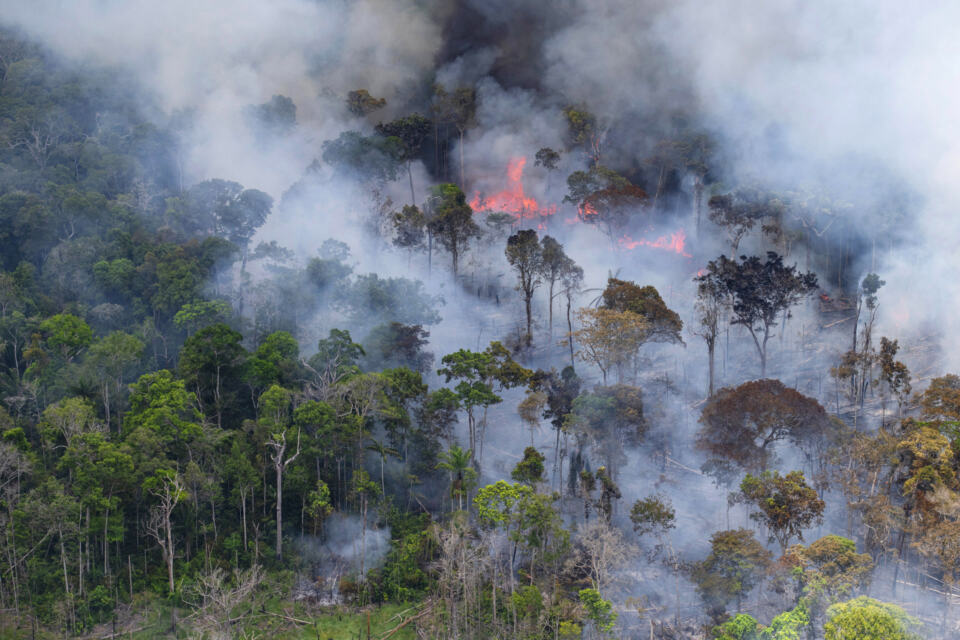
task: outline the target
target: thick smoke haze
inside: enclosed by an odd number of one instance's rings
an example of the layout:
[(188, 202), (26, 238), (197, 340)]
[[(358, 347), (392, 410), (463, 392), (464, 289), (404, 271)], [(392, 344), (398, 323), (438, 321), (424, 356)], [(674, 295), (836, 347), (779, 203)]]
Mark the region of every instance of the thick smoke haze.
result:
[[(461, 259), (459, 281), (450, 276), (451, 256), (438, 248), (429, 258), (389, 246), (390, 215), (413, 199), (422, 207), (433, 185), (462, 178), (467, 200), (477, 202), (507, 188), (552, 214), (518, 224), (558, 238), (586, 275), (574, 309), (596, 303), (610, 275), (654, 286), (684, 321), (683, 344), (645, 345), (639, 375), (648, 430), (646, 443), (625, 452), (618, 481), (625, 497), (613, 520), (626, 531), (629, 502), (655, 493), (670, 496), (677, 511), (674, 550), (686, 559), (705, 557), (711, 530), (753, 526), (746, 508), (727, 505), (729, 491), (699, 469), (705, 456), (693, 446), (707, 390), (706, 346), (694, 331), (695, 275), (720, 254), (730, 253), (730, 242), (715, 224), (695, 221), (693, 174), (677, 169), (674, 184), (643, 225), (636, 224), (622, 237), (607, 237), (597, 226), (580, 223), (575, 205), (563, 202), (569, 174), (588, 167), (587, 155), (569, 143), (564, 109), (574, 105), (598, 116), (604, 160), (652, 194), (657, 179), (656, 153), (665, 135), (706, 132), (715, 143), (710, 195), (749, 185), (831, 203), (850, 264), (840, 275), (810, 258), (811, 237), (827, 229), (809, 229), (785, 262), (816, 271), (824, 297), (851, 290), (870, 271), (884, 279), (873, 337), (899, 338), (918, 391), (930, 376), (960, 370), (959, 278), (960, 72), (960, 5), (940, 4), (923, 13), (888, 1), (632, 0), (274, 0), (75, 0), (6, 1), (0, 18), (78, 68), (110, 69), (140, 88), (142, 109), (163, 128), (177, 131), (182, 188), (218, 177), (273, 196), (273, 211), (251, 244), (274, 241), (296, 254), (290, 267), (303, 267), (331, 237), (349, 244), (352, 273), (416, 279), (439, 301), (440, 321), (427, 327), (434, 359), (460, 348), (481, 350), (494, 339), (520, 345), (524, 306), (503, 251), (508, 233), (478, 241)], [(427, 151), (394, 181), (377, 187), (322, 160), (323, 144), (352, 129), (369, 136), (377, 124), (416, 112), (430, 118), (435, 87), (476, 89), (476, 120), (442, 152), (438, 127)], [(824, 331), (815, 298), (796, 307), (771, 338), (768, 374), (840, 413), (840, 386), (828, 372), (850, 345), (850, 325)], [(480, 484), (506, 478), (529, 443), (546, 453), (552, 488), (556, 433), (546, 421), (532, 431), (517, 418), (523, 390), (513, 389), (491, 410)], [(303, 555), (336, 589), (343, 566), (355, 563), (358, 524), (352, 515), (330, 523), (333, 539), (301, 541)], [(544, 288), (535, 299), (537, 346), (522, 355), (524, 366), (549, 369), (569, 364), (563, 301), (554, 304), (554, 331), (547, 337)], [(753, 344), (744, 329), (722, 326), (717, 349), (717, 386), (736, 385), (759, 375)], [(699, 603), (690, 582), (677, 578), (676, 594), (654, 593), (667, 576), (660, 563), (640, 561), (630, 569), (646, 576), (632, 592), (678, 608), (680, 599)], [(296, 104), (296, 127), (283, 135), (264, 136), (249, 114), (278, 95)], [(312, 301), (299, 336), (305, 356), (330, 329), (347, 323), (323, 298)], [(815, 475), (814, 462), (790, 446), (774, 445), (778, 468)], [(344, 106), (348, 92), (362, 88), (387, 106), (361, 118)], [(808, 531), (808, 540), (849, 527), (846, 506), (829, 506), (824, 524)], [(370, 562), (380, 562), (389, 549), (389, 529), (367, 534)], [(772, 244), (757, 226), (737, 253), (758, 255)], [(533, 162), (542, 147), (565, 149), (554, 171)], [(350, 318), (352, 337), (360, 343), (379, 318)], [(250, 262), (251, 290), (272, 280), (269, 268)], [(385, 463), (388, 486), (405, 482), (400, 462)], [(587, 391), (601, 376), (577, 362)], [(424, 501), (443, 504), (442, 488), (432, 487)], [(870, 428), (883, 419), (871, 414), (860, 418)], [(443, 384), (438, 375), (426, 373), (431, 389)]]

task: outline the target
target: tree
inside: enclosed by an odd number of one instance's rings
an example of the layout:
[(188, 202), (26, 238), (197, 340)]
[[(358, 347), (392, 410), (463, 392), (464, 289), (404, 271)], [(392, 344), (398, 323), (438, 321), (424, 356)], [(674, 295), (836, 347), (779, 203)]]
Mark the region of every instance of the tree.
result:
[(570, 353), (571, 367), (574, 365), (575, 353), (575, 346), (573, 338), (573, 327), (571, 313), (572, 302), (574, 297), (580, 292), (582, 286), (584, 274), (583, 269), (570, 260), (564, 264), (560, 274), (562, 292), (566, 300), (566, 316), (568, 329), (567, 338)]
[(739, 492), (732, 497), (732, 501), (750, 505), (757, 510), (750, 514), (751, 519), (763, 524), (770, 531), (770, 541), (777, 541), (781, 548), (781, 552), (785, 554), (790, 540), (795, 537), (803, 540), (802, 531), (815, 523), (821, 523), (825, 504), (814, 489), (808, 486), (801, 471), (793, 471), (782, 477), (778, 472), (764, 471), (758, 477), (747, 474), (741, 483)]
[(386, 495), (384, 476), (384, 468), (387, 457), (392, 456), (397, 457), (401, 454), (396, 449), (377, 439), (371, 438), (366, 450), (376, 453), (380, 463), (381, 491), (381, 495)]
[(352, 114), (358, 117), (363, 117), (373, 112), (386, 106), (386, 99), (373, 97), (366, 89), (359, 89), (349, 92), (346, 102), (348, 111)]
[(781, 316), (789, 317), (789, 310), (807, 296), (816, 291), (818, 286), (816, 275), (811, 272), (803, 273), (797, 271), (796, 266), (784, 267), (782, 257), (774, 252), (768, 252), (765, 263), (755, 256), (742, 256), (740, 262), (721, 256), (707, 265), (706, 273), (695, 280), (699, 283), (706, 283), (711, 289), (729, 298), (733, 314), (731, 323), (745, 326), (754, 341), (760, 362), (761, 376), (765, 376), (767, 360), (767, 345), (773, 329)]
[(173, 534), (172, 513), (176, 506), (187, 497), (183, 480), (179, 473), (166, 470), (160, 470), (144, 482), (144, 488), (159, 501), (155, 506), (151, 507), (145, 526), (146, 531), (160, 546), (164, 562), (167, 566), (169, 595), (173, 595), (175, 591), (174, 572), (174, 563), (175, 551)]
[(643, 317), (649, 325), (648, 341), (675, 343), (683, 343), (681, 336), (683, 323), (678, 314), (667, 307), (656, 288), (649, 285), (641, 287), (633, 282), (610, 278), (602, 294), (602, 307), (616, 311), (629, 311)]
[(560, 159), (561, 154), (552, 148), (547, 147), (543, 147), (536, 152), (535, 157), (535, 166), (542, 166), (549, 171), (555, 170)]
[(622, 233), (637, 212), (645, 211), (649, 201), (645, 191), (611, 169), (597, 165), (586, 171), (576, 171), (568, 177), (568, 195), (564, 196), (564, 201), (577, 205), (578, 216), (583, 222), (600, 226), (611, 242)]
[(469, 497), (469, 491), (474, 485), (478, 475), (471, 465), (472, 451), (463, 449), (453, 444), (449, 450), (440, 454), (440, 461), (436, 467), (449, 472), (451, 480), (450, 494), (458, 499), (459, 510), (463, 509), (463, 497)]
[(394, 146), (397, 150), (397, 160), (404, 164), (407, 170), (411, 195), (410, 206), (415, 206), (416, 202), (412, 174), (412, 164), (420, 155), (423, 142), (429, 134), (432, 123), (427, 119), (417, 113), (386, 123), (380, 123), (375, 128), (378, 133), (387, 138), (392, 138), (396, 140)]
[[(454, 353), (445, 355), (441, 360), (443, 367), (437, 371), (448, 382), (455, 379), (459, 381), (455, 389), (461, 408), (467, 412), (471, 452), (482, 458), (482, 448), (486, 425), (486, 411), (489, 406), (500, 403), (503, 399), (494, 392), (494, 383), (501, 390), (526, 385), (534, 373), (515, 362), (508, 351), (498, 342), (493, 342), (482, 352), (474, 352), (462, 349)], [(483, 407), (483, 415), (478, 433), (475, 410)], [(475, 451), (478, 443), (480, 448), (479, 452)]]
[(851, 540), (837, 535), (828, 535), (813, 542), (807, 547), (798, 544), (790, 547), (784, 556), (784, 561), (791, 569), (792, 575), (796, 577), (802, 594), (802, 598), (811, 614), (818, 619), (824, 614), (826, 607), (843, 599), (849, 598), (869, 585), (874, 563), (869, 555), (856, 553), (856, 544)]
[(601, 149), (609, 127), (608, 123), (597, 118), (594, 114), (582, 107), (568, 106), (562, 111), (567, 123), (567, 143), (572, 146), (580, 146), (586, 150), (587, 157), (591, 159), (595, 167), (599, 166), (601, 158)]
[(473, 213), (462, 190), (454, 184), (446, 183), (433, 187), (431, 194), (431, 213), (428, 227), (432, 237), (436, 237), (438, 241), (451, 255), (453, 275), (457, 276), (460, 256), (467, 250), (471, 239), (480, 235), (480, 229), (473, 220)]
[(731, 255), (735, 256), (742, 238), (760, 221), (766, 218), (779, 218), (785, 209), (784, 203), (776, 197), (756, 189), (740, 189), (729, 194), (712, 196), (708, 201), (709, 219), (725, 230), (731, 245)]
[(578, 591), (580, 601), (586, 611), (587, 618), (592, 622), (599, 633), (608, 637), (613, 637), (613, 630), (619, 614), (614, 610), (611, 602), (602, 598), (597, 590), (592, 588), (588, 588)]
[(361, 535), (361, 548), (359, 577), (361, 582), (365, 581), (366, 577), (365, 573), (367, 520), (370, 498), (378, 496), (378, 488), (375, 482), (371, 481), (367, 472), (361, 469), (354, 470), (351, 482), (351, 494), (358, 500), (361, 517), (362, 530)]
[(214, 235), (228, 240), (241, 248), (245, 265), (249, 243), (255, 233), (265, 222), (272, 208), (273, 200), (267, 193), (254, 189), (246, 189), (238, 183), (217, 179), (202, 182), (190, 188), (186, 195), (186, 210), (183, 217), (180, 221), (189, 231)]
[(276, 556), (278, 561), (282, 560), (282, 491), (283, 475), (288, 466), (295, 461), (301, 451), (301, 435), (299, 429), (297, 435), (296, 450), (290, 455), (285, 454), (288, 446), (285, 429), (276, 433), (272, 433), (265, 445), (272, 449), (271, 458), (274, 466), (276, 477)]
[(606, 385), (609, 372), (615, 370), (618, 382), (622, 382), (626, 370), (632, 367), (637, 353), (649, 336), (649, 324), (641, 315), (628, 311), (616, 311), (608, 309), (582, 308), (575, 314), (582, 328), (571, 333), (580, 347), (575, 354), (583, 361), (597, 366), (601, 371), (603, 384)]
[(142, 356), (145, 345), (140, 339), (123, 332), (115, 331), (96, 342), (90, 347), (87, 360), (97, 374), (97, 379), (100, 386), (106, 421), (108, 428), (111, 424), (112, 407), (116, 404), (121, 409), (120, 401), (126, 389), (126, 378), (132, 373)]
[(543, 481), (544, 465), (545, 457), (535, 447), (525, 447), (523, 459), (514, 467), (511, 473), (511, 477), (514, 481), (523, 483), (534, 486)]
[(360, 372), (358, 362), (365, 354), (363, 347), (357, 343), (353, 342), (349, 330), (331, 329), (327, 338), (319, 339), (317, 353), (310, 357), (307, 363), (316, 378), (317, 392), (323, 400), (328, 399), (334, 385), (345, 378)]
[(715, 532), (711, 537), (711, 550), (706, 559), (694, 565), (692, 575), (699, 594), (710, 609), (711, 615), (715, 616), (723, 611), (728, 603), (733, 599), (737, 599), (737, 610), (741, 608), (742, 598), (762, 580), (763, 575), (771, 560), (771, 553), (756, 540), (752, 531), (744, 529)]
[(548, 302), (549, 316), (548, 325), (551, 338), (553, 334), (553, 305), (555, 284), (561, 280), (564, 272), (573, 261), (566, 255), (561, 244), (549, 235), (545, 235), (541, 240), (541, 249), (540, 276), (545, 280), (548, 286)]
[[(888, 390), (896, 396), (898, 405), (898, 416), (902, 414), (902, 408), (912, 390), (910, 372), (904, 363), (894, 359), (899, 349), (898, 341), (889, 339), (881, 336), (878, 358), (881, 369), (881, 378)], [(960, 386), (960, 380), (957, 385)]]
[(675, 527), (675, 512), (669, 498), (656, 495), (651, 495), (644, 499), (637, 500), (633, 505), (629, 516), (632, 523), (634, 532), (640, 537), (653, 533), (658, 536)]
[(217, 323), (226, 323), (232, 315), (232, 310), (227, 302), (221, 300), (205, 301), (184, 304), (173, 318), (174, 325), (180, 329), (186, 331), (188, 338), (199, 329)]
[(296, 106), (291, 98), (281, 95), (273, 95), (268, 102), (258, 105), (247, 106), (247, 114), (255, 124), (262, 128), (264, 133), (281, 136), (289, 133), (296, 127)]
[(532, 314), (531, 305), (534, 292), (541, 282), (540, 276), (543, 265), (543, 250), (538, 241), (536, 230), (520, 230), (515, 234), (511, 235), (508, 239), (505, 252), (507, 260), (517, 274), (518, 280), (517, 288), (523, 296), (525, 307), (527, 332), (526, 339), (528, 346), (532, 340)]
[(764, 379), (745, 383), (737, 387), (720, 389), (704, 406), (699, 421), (701, 425), (696, 437), (696, 447), (711, 456), (704, 469), (710, 469), (722, 479), (725, 474), (732, 473), (734, 467), (749, 470), (764, 470), (772, 463), (773, 444), (786, 440), (802, 448), (823, 445), (834, 431), (834, 423), (817, 401), (783, 385), (779, 380)]
[(624, 452), (642, 441), (648, 427), (643, 410), (643, 395), (640, 388), (628, 385), (596, 386), (592, 392), (583, 393), (573, 401), (570, 412), (564, 422), (564, 426), (576, 436), (578, 446), (577, 457), (583, 456), (582, 447), (588, 443), (595, 454), (601, 458), (609, 469), (612, 477), (617, 477), (620, 466), (626, 459)]
[(393, 244), (398, 247), (408, 249), (411, 253), (415, 250), (422, 248), (424, 242), (427, 223), (426, 217), (421, 209), (413, 205), (404, 205), (401, 210), (393, 214), (393, 222), (395, 233)]
[(397, 176), (397, 140), (380, 136), (364, 136), (356, 131), (347, 131), (342, 133), (334, 140), (328, 140), (322, 143), (322, 160), (333, 166), (338, 173), (376, 183), (381, 184), (395, 180)]
[(463, 149), (463, 142), (466, 131), (474, 127), (477, 107), (476, 90), (471, 87), (460, 87), (449, 93), (442, 84), (437, 84), (434, 88), (434, 108), (438, 120), (453, 124), (457, 130), (459, 137), (459, 151), (460, 187), (465, 188)]
[(715, 367), (715, 353), (716, 341), (719, 334), (719, 321), (724, 307), (724, 294), (719, 288), (717, 280), (705, 280), (698, 283), (697, 292), (697, 300), (695, 304), (695, 311), (698, 324), (693, 330), (694, 334), (703, 338), (708, 350), (708, 399), (714, 395)]
[(218, 427), (222, 427), (224, 411), (235, 407), (243, 367), (248, 354), (241, 344), (242, 336), (225, 324), (219, 323), (203, 328), (188, 339), (181, 350), (178, 368), (186, 383), (195, 389), (197, 397), (203, 405), (211, 406), (215, 412)]
[(39, 328), (45, 334), (47, 345), (58, 352), (65, 362), (70, 362), (84, 349), (92, 343), (93, 339), (92, 330), (84, 320), (71, 314), (57, 314), (43, 321)]
[(849, 601), (832, 605), (827, 611), (827, 621), (824, 626), (825, 640), (920, 640), (921, 636), (916, 631), (920, 629), (920, 622), (895, 605), (860, 596)]

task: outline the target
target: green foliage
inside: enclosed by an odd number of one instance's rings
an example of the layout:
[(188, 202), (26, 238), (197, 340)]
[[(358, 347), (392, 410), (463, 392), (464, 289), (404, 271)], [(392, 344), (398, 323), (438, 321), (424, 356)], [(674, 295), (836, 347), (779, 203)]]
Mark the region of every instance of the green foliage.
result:
[(824, 626), (825, 640), (919, 640), (920, 636), (917, 632), (920, 628), (920, 622), (907, 614), (898, 606), (862, 596), (845, 602), (832, 605), (827, 611), (827, 620)]
[(765, 471), (758, 477), (747, 474), (741, 483), (739, 493), (734, 496), (735, 501), (743, 502), (752, 506), (758, 510), (750, 514), (752, 519), (762, 523), (770, 530), (770, 541), (776, 540), (785, 552), (790, 539), (797, 537), (802, 540), (802, 531), (816, 522), (821, 522), (825, 504), (819, 497), (815, 489), (808, 486), (801, 471), (793, 471), (784, 476), (780, 476), (779, 472)]
[(618, 615), (614, 610), (611, 602), (602, 598), (597, 590), (592, 588), (587, 588), (579, 591), (578, 595), (581, 603), (586, 611), (586, 616), (595, 626), (597, 630), (605, 635), (612, 637), (614, 628)]
[(722, 609), (733, 599), (739, 600), (760, 582), (771, 560), (771, 553), (756, 540), (752, 531), (743, 529), (716, 532), (711, 537), (711, 551), (705, 560), (694, 565), (692, 575), (700, 596), (711, 609)]
[(650, 533), (661, 535), (675, 527), (675, 512), (669, 499), (658, 495), (654, 495), (636, 501), (631, 508), (630, 517), (634, 530), (640, 537)]
[(720, 625), (714, 627), (711, 631), (711, 638), (714, 640), (757, 640), (758, 636), (758, 622), (750, 615), (741, 613), (736, 615), (731, 619)]
[(511, 477), (513, 480), (534, 486), (543, 480), (545, 456), (533, 447), (527, 447), (524, 451), (523, 459), (515, 466), (511, 473)]

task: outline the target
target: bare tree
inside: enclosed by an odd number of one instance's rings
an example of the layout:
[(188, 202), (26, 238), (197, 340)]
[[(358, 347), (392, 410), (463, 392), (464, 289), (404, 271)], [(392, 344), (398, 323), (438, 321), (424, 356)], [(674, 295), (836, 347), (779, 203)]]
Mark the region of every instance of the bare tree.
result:
[(235, 638), (234, 625), (242, 620), (243, 616), (234, 617), (234, 611), (250, 597), (262, 581), (263, 573), (260, 564), (255, 564), (247, 570), (234, 569), (232, 577), (219, 567), (200, 575), (190, 590), (199, 600), (195, 609), (196, 626), (208, 637), (217, 640)]
[(628, 565), (632, 557), (636, 556), (640, 549), (626, 541), (619, 530), (611, 525), (603, 518), (597, 518), (582, 528), (574, 544), (575, 552), (569, 560), (575, 568), (589, 573), (595, 589), (602, 594), (613, 584), (617, 569)]
[(265, 444), (274, 450), (271, 457), (276, 473), (276, 556), (278, 561), (282, 559), (282, 486), (283, 474), (286, 469), (299, 455), (301, 451), (300, 431), (298, 428), (296, 450), (291, 456), (284, 458), (288, 444), (286, 438), (286, 432), (271, 434), (271, 439)]
[(174, 571), (174, 560), (175, 550), (172, 529), (171, 515), (175, 507), (185, 496), (185, 485), (180, 474), (173, 472), (160, 473), (154, 478), (155, 482), (149, 486), (148, 491), (159, 500), (159, 504), (152, 506), (145, 524), (146, 532), (159, 544), (168, 572), (168, 586), (171, 594), (175, 592)]

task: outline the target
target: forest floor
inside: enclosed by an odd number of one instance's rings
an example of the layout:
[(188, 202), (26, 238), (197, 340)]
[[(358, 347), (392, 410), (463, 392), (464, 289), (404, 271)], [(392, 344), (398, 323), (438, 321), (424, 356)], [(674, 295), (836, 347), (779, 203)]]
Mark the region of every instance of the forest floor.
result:
[[(308, 612), (300, 605), (287, 600), (276, 600), (266, 604), (259, 612), (252, 613), (234, 628), (237, 637), (289, 640), (380, 640), (418, 610), (413, 606), (401, 604), (389, 604), (359, 608), (346, 606)], [(180, 619), (176, 635), (171, 632), (170, 609), (157, 603), (141, 611), (135, 617), (118, 624), (115, 633), (112, 624), (98, 625), (92, 633), (66, 637), (63, 632), (50, 629), (17, 628), (0, 617), (0, 640), (17, 640), (74, 637), (96, 639), (119, 638), (134, 640), (145, 640), (153, 638), (200, 638), (200, 630), (194, 627), (186, 609), (177, 609)], [(416, 640), (415, 626), (411, 624), (389, 636), (390, 640)]]

